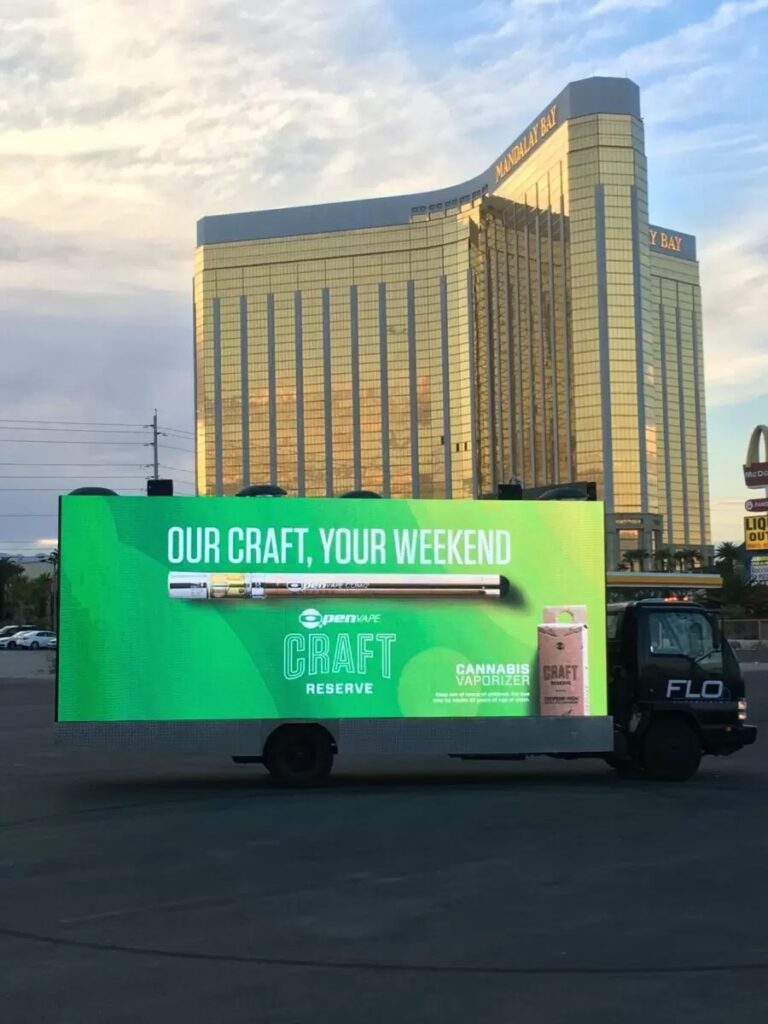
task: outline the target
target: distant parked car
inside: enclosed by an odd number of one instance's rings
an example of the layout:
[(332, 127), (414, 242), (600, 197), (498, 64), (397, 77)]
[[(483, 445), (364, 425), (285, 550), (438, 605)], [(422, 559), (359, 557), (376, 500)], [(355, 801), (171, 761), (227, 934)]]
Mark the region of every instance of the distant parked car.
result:
[(11, 633), (6, 632), (4, 636), (0, 636), (0, 650), (5, 649), (13, 649), (19, 646), (18, 642), (22, 635), (29, 631), (38, 631), (38, 626), (24, 626), (4, 627), (8, 630), (12, 629), (15, 631)]
[(55, 646), (57, 639), (55, 633), (51, 631), (39, 630), (33, 630), (19, 635), (15, 638), (17, 647), (29, 649), (48, 648)]
[(0, 628), (0, 640), (7, 639), (26, 631), (37, 630), (39, 627), (33, 624), (27, 624), (25, 625), (8, 625)]

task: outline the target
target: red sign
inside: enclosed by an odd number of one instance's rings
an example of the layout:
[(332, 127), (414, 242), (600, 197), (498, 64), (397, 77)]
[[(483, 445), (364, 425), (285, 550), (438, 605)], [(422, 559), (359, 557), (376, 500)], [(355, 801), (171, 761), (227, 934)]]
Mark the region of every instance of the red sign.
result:
[(765, 462), (761, 463), (754, 463), (743, 466), (745, 483), (748, 488), (764, 488), (768, 487), (768, 463)]
[(768, 512), (768, 498), (763, 498), (761, 499), (750, 499), (745, 502), (745, 509), (750, 512)]

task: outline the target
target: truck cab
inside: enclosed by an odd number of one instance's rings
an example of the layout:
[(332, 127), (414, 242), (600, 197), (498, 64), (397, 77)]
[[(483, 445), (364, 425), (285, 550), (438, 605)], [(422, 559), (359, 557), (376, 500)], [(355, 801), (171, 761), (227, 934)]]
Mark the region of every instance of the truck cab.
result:
[(683, 601), (645, 600), (608, 606), (608, 686), (609, 710), (615, 725), (615, 751), (608, 761), (620, 771), (639, 770), (652, 777), (683, 780), (696, 773), (702, 754), (728, 755), (755, 741), (757, 728), (746, 724), (747, 712), (744, 678), (735, 655), (722, 634), (718, 618), (709, 608)]

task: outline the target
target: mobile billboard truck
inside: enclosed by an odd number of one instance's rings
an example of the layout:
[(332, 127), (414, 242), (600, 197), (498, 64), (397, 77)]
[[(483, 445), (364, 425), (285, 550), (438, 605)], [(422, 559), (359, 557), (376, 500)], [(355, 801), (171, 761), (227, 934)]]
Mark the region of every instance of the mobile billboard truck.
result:
[(510, 758), (529, 754), (604, 755), (622, 764), (632, 752), (617, 748), (607, 686), (603, 508), (599, 503), (320, 499), (249, 500), (220, 498), (72, 495), (61, 498), (57, 727), (62, 739), (222, 753), (241, 761), (262, 761), (278, 780), (299, 785), (326, 777), (336, 754), (446, 755), (473, 758)]

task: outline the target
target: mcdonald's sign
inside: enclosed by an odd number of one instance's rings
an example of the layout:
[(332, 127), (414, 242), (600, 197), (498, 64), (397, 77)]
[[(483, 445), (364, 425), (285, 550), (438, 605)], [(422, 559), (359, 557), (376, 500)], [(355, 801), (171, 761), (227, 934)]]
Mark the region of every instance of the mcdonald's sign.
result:
[(761, 438), (768, 458), (768, 425), (759, 425), (754, 428), (748, 445), (746, 461), (743, 467), (745, 483), (748, 488), (768, 488), (768, 461), (759, 461), (759, 452)]

